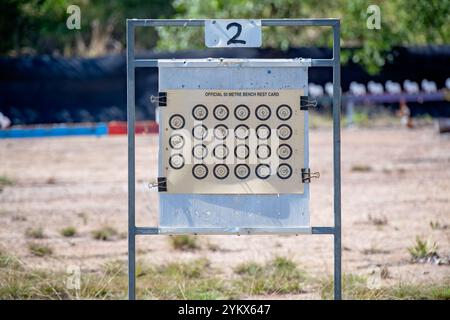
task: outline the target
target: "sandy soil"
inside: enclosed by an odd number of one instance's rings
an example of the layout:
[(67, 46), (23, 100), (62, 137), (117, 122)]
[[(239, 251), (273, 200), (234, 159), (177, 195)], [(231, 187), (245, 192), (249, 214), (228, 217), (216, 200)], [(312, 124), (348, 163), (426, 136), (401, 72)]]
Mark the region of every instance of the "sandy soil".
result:
[[(4, 188), (0, 195), (0, 246), (24, 260), (30, 266), (57, 269), (64, 269), (72, 265), (80, 265), (83, 271), (98, 270), (105, 262), (118, 259), (125, 260), (127, 252), (127, 145), (125, 136), (96, 138), (87, 137), (8, 140), (0, 140), (0, 175), (10, 177), (16, 184)], [(450, 226), (450, 138), (437, 135), (432, 127), (413, 130), (397, 129), (344, 129), (342, 133), (342, 167), (343, 269), (345, 273), (369, 274), (381, 266), (388, 266), (390, 278), (383, 280), (386, 284), (402, 282), (450, 282), (450, 269), (449, 265), (412, 264), (407, 248), (413, 245), (417, 235), (437, 242), (440, 256), (450, 256), (450, 227), (433, 230), (430, 226), (431, 221)], [(244, 261), (265, 261), (277, 255), (289, 256), (310, 274), (316, 276), (331, 275), (333, 270), (332, 237), (314, 235), (310, 236), (199, 236), (202, 249), (194, 252), (173, 251), (166, 236), (138, 237), (138, 259), (154, 263), (206, 257), (225, 273), (231, 273), (233, 267)], [(313, 226), (327, 226), (333, 223), (332, 202), (332, 130), (323, 129), (311, 131), (311, 167), (321, 173), (321, 178), (313, 183), (311, 189), (311, 221)], [(154, 179), (156, 160), (156, 138), (152, 136), (137, 136), (137, 224), (143, 227), (157, 224), (157, 193), (148, 190), (145, 185)], [(25, 230), (30, 227), (42, 226), (47, 238), (33, 241), (50, 244), (55, 251), (51, 257), (41, 258), (32, 256), (28, 251)], [(99, 241), (92, 238), (91, 232), (103, 226), (113, 226), (121, 234), (115, 241)], [(76, 226), (79, 235), (73, 238), (63, 238), (59, 230), (70, 225)], [(387, 219), (387, 225), (377, 226), (369, 217)], [(355, 171), (354, 167), (369, 166), (369, 171)], [(217, 244), (219, 250), (211, 251), (207, 243)]]

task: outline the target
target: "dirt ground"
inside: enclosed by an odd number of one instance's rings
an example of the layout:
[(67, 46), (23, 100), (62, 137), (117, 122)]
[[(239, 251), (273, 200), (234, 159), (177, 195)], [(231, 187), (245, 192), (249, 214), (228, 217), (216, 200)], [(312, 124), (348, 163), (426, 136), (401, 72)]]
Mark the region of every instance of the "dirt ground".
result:
[[(125, 136), (110, 137), (79, 137), (32, 139), (0, 140), (0, 176), (6, 176), (15, 183), (11, 186), (5, 186), (0, 194), (0, 247), (16, 255), (30, 266), (64, 270), (72, 265), (80, 266), (82, 271), (98, 270), (107, 261), (127, 259), (127, 142)], [(414, 245), (417, 236), (437, 242), (439, 256), (450, 257), (450, 138), (438, 135), (432, 126), (419, 129), (409, 130), (402, 128), (342, 129), (342, 179), (343, 269), (345, 273), (368, 275), (384, 266), (388, 268), (390, 277), (381, 281), (385, 283), (450, 282), (450, 266), (444, 265), (411, 263), (408, 248)], [(157, 263), (207, 257), (214, 267), (220, 268), (225, 273), (232, 273), (233, 267), (244, 261), (265, 261), (277, 256), (290, 257), (311, 276), (333, 275), (332, 236), (305, 235), (299, 236), (200, 236), (201, 249), (196, 251), (175, 251), (166, 236), (154, 236), (138, 237), (138, 260)], [(330, 129), (316, 129), (310, 133), (311, 168), (321, 173), (320, 179), (312, 182), (310, 209), (312, 226), (327, 226), (333, 224), (332, 159), (332, 134)], [(137, 225), (142, 226), (154, 226), (157, 222), (157, 193), (148, 189), (145, 185), (156, 177), (156, 136), (137, 136)], [(43, 258), (29, 254), (25, 232), (28, 227), (42, 227), (46, 237), (35, 241), (50, 245), (54, 251), (53, 255)], [(93, 240), (92, 232), (103, 226), (112, 226), (120, 232), (116, 240), (110, 241)], [(60, 230), (68, 226), (76, 227), (78, 235), (72, 238), (61, 237)], [(430, 222), (438, 222), (441, 228), (431, 228)], [(217, 246), (211, 251), (211, 243)]]

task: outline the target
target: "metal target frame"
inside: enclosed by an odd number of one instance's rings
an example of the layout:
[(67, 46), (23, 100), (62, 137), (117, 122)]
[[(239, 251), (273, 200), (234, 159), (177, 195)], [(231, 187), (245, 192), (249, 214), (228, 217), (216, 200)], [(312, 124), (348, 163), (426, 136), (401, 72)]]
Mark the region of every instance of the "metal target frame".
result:
[[(156, 235), (160, 234), (158, 227), (137, 227), (135, 221), (135, 69), (143, 67), (158, 67), (158, 59), (135, 59), (135, 27), (204, 27), (206, 19), (127, 19), (127, 32), (126, 36), (127, 52), (127, 116), (128, 150), (128, 298), (133, 301), (136, 297), (136, 254), (135, 241), (137, 235)], [(311, 227), (311, 234), (333, 235), (334, 243), (334, 299), (338, 300), (342, 298), (341, 282), (342, 278), (341, 263), (342, 250), (341, 245), (341, 161), (340, 156), (341, 150), (340, 127), (341, 104), (340, 53), (340, 19), (261, 19), (261, 26), (300, 26), (331, 27), (333, 31), (333, 55), (331, 59), (311, 59), (311, 67), (332, 67), (333, 79), (333, 183), (334, 198), (333, 202), (334, 220), (334, 226), (320, 227)], [(298, 234), (295, 230), (285, 233)]]

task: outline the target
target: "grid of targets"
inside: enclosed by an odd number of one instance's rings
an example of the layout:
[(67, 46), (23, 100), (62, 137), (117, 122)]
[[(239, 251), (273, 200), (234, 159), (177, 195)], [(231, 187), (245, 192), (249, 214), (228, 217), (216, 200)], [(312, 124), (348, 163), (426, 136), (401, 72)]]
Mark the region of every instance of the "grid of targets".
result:
[[(270, 106), (266, 104), (260, 104), (251, 108), (245, 104), (239, 104), (233, 107), (222, 104), (217, 104), (209, 110), (204, 104), (193, 105), (191, 117), (200, 123), (193, 126), (191, 132), (193, 142), (191, 152), (193, 157), (200, 161), (205, 159), (211, 151), (217, 162), (223, 162), (233, 152), (236, 159), (241, 160), (246, 160), (250, 157), (251, 149), (248, 144), (250, 129), (246, 122), (252, 115), (259, 121), (255, 131), (258, 143), (254, 152), (258, 160), (265, 160), (272, 156), (272, 152), (276, 152), (279, 162), (275, 175), (282, 180), (288, 179), (294, 174), (291, 164), (284, 162), (292, 157), (293, 150), (288, 141), (293, 136), (293, 130), (290, 124), (286, 123), (293, 115), (293, 107), (287, 104), (280, 104), (276, 106)], [(197, 163), (192, 166), (191, 173), (195, 179), (202, 180), (212, 174), (217, 180), (223, 180), (232, 175), (240, 180), (246, 180), (250, 175), (252, 170), (248, 163), (237, 163), (231, 171), (230, 165), (223, 163), (218, 163), (211, 165), (203, 163)], [(185, 114), (174, 113), (170, 117), (168, 123), (173, 131), (169, 138), (169, 145), (172, 150), (169, 160), (170, 167), (175, 170), (180, 170), (184, 168), (187, 157), (181, 152), (177, 154), (176, 150), (182, 150), (185, 145), (185, 138), (176, 131), (185, 129), (186, 123)], [(222, 142), (215, 145), (212, 151), (204, 142), (208, 133), (208, 127), (202, 123), (212, 116), (215, 124), (213, 130), (214, 138)], [(263, 180), (268, 179), (272, 174), (272, 167), (267, 163), (260, 163), (253, 167), (255, 176)], [(272, 133), (271, 127), (266, 122), (273, 116), (279, 123), (275, 132), (280, 142), (274, 151), (267, 142)], [(234, 135), (235, 140), (231, 148), (225, 143), (230, 134)], [(229, 120), (231, 116), (239, 122), (234, 128), (230, 128)]]

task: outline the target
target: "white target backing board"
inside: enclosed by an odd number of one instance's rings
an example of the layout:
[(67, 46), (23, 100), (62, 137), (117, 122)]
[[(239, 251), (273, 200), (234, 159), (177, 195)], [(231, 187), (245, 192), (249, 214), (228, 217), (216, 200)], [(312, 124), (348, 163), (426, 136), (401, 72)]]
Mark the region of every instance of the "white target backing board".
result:
[[(158, 114), (160, 129), (158, 177), (163, 178), (167, 189), (159, 193), (160, 228), (162, 233), (171, 233), (174, 229), (207, 228), (230, 230), (234, 228), (304, 228), (308, 233), (310, 220), (308, 209), (309, 185), (302, 183), (301, 168), (308, 168), (308, 120), (307, 111), (300, 110), (300, 97), (307, 95), (307, 74), (310, 61), (303, 59), (263, 60), (229, 59), (193, 59), (189, 60), (159, 60), (159, 90), (165, 97), (163, 106), (159, 107)], [(248, 138), (242, 129), (242, 124), (249, 129)]]

